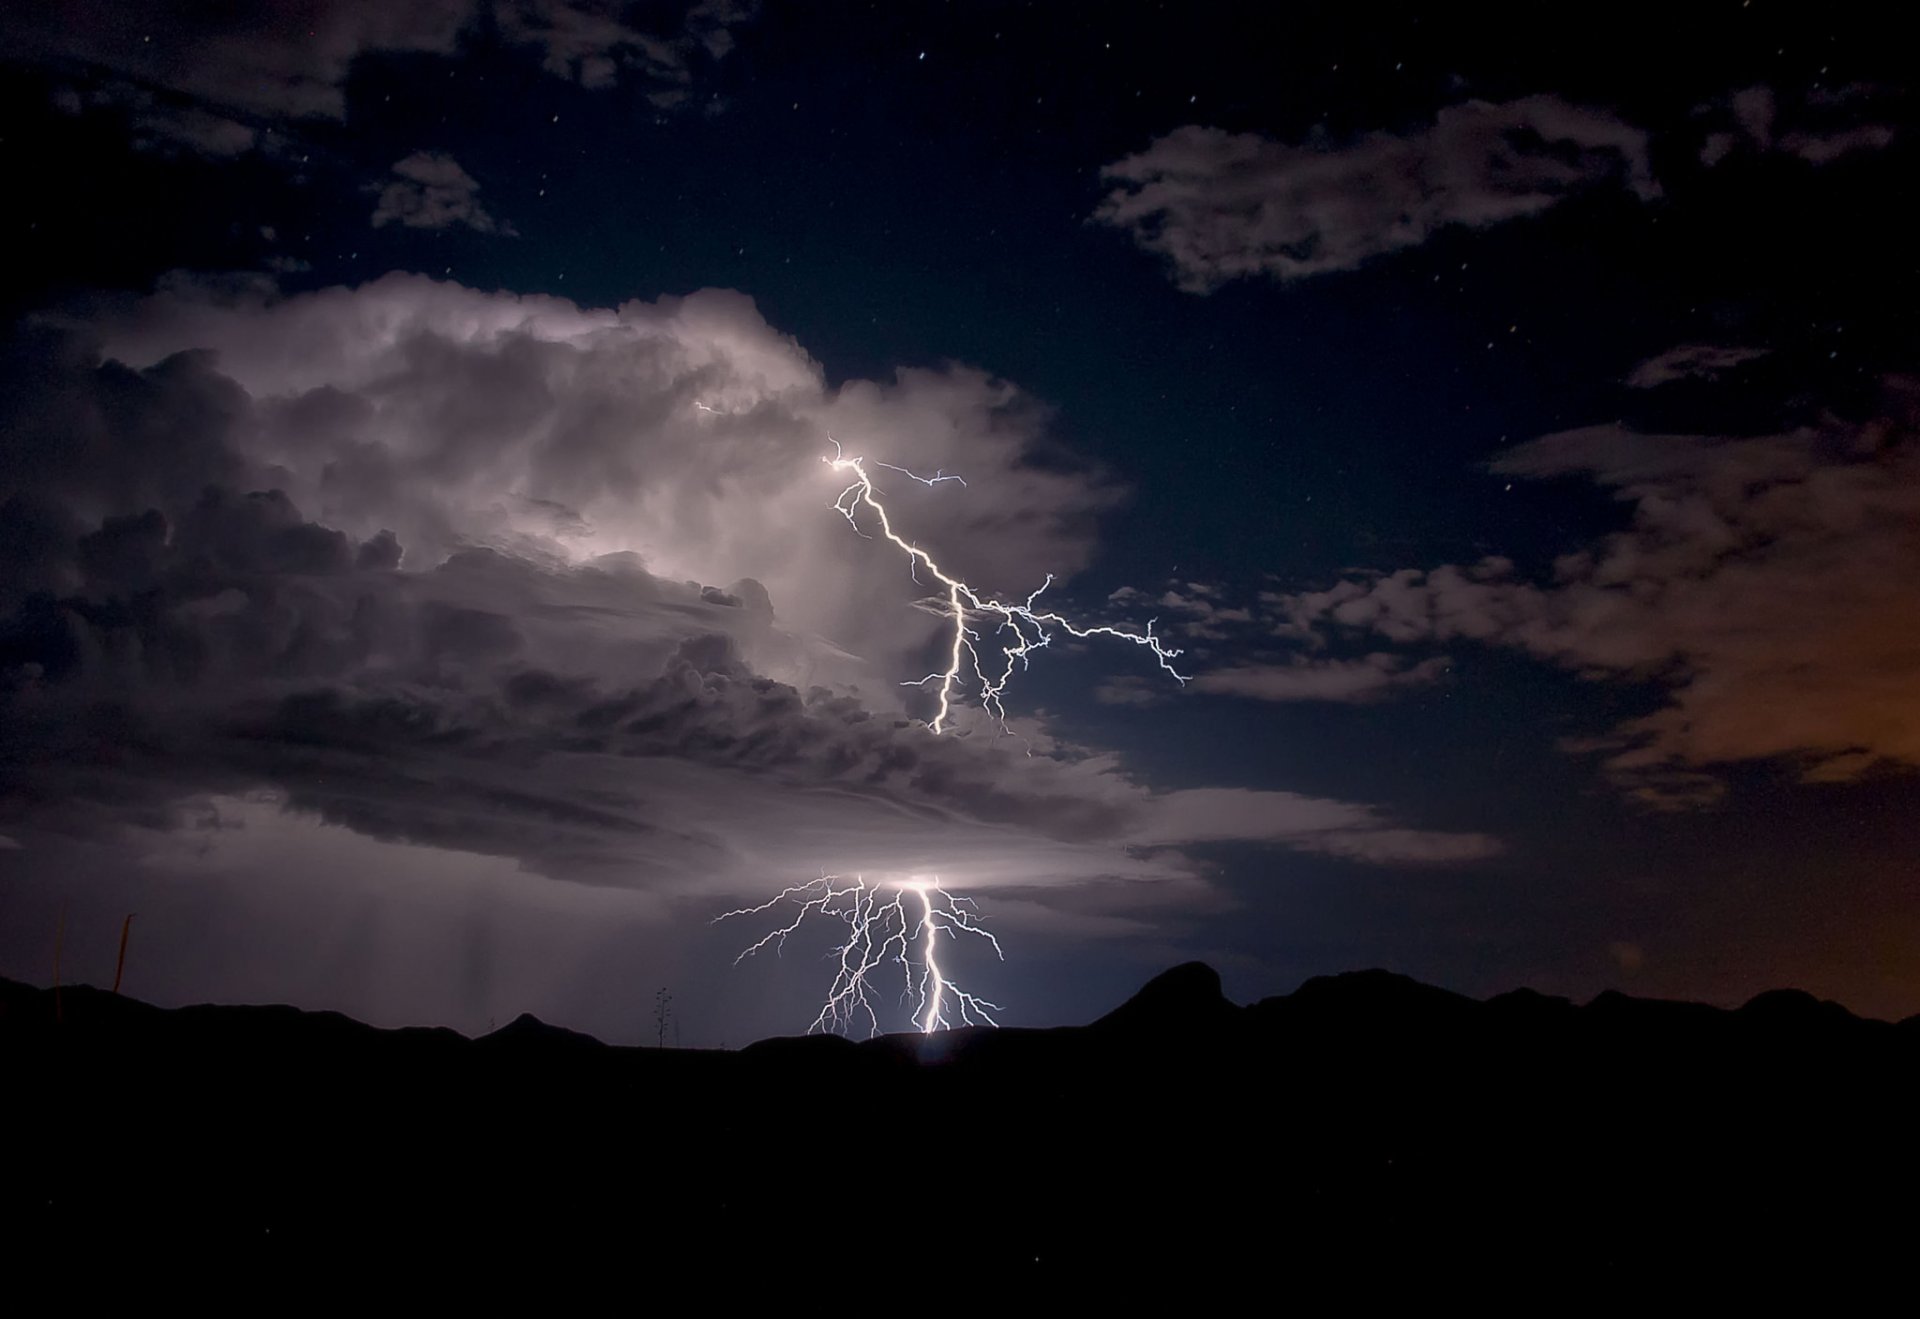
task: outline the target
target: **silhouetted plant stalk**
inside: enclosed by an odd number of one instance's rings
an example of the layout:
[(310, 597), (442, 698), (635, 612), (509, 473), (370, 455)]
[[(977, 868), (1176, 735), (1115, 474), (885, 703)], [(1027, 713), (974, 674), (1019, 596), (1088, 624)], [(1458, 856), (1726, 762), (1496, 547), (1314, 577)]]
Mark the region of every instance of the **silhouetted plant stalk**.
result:
[(672, 996), (664, 986), (656, 992), (654, 1013), (656, 1021), (656, 1047), (663, 1048), (668, 1025), (672, 1018), (671, 1004)]
[(135, 914), (130, 913), (124, 919), (119, 945), (112, 992), (116, 995), (120, 994), (131, 924)]
[(56, 918), (56, 934), (53, 959), (53, 986), (56, 1010), (56, 1025), (64, 1022), (63, 1003), (61, 988), (61, 966), (63, 953), (66, 905), (63, 900)]

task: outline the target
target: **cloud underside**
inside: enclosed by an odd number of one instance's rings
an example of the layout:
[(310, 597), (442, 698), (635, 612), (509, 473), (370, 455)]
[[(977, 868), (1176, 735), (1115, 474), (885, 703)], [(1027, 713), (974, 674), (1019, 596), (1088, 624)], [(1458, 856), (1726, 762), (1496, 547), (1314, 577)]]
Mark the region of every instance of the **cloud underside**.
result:
[[(1920, 571), (1920, 382), (1894, 380), (1882, 415), (1865, 424), (1833, 423), (1752, 439), (1644, 434), (1615, 425), (1548, 435), (1503, 454), (1492, 466), (1494, 474), (1523, 479), (1582, 478), (1611, 491), (1632, 510), (1629, 527), (1556, 562), (1551, 581), (1526, 581), (1507, 559), (1353, 576), (1328, 589), (1281, 599), (1282, 631), (1311, 645), (1344, 636), (1404, 645), (1476, 643), (1517, 648), (1595, 680), (1647, 682), (1665, 696), (1659, 708), (1599, 735), (1569, 741), (1570, 750), (1602, 754), (1605, 769), (1624, 789), (1655, 806), (1682, 807), (1713, 802), (1725, 791), (1717, 768), (1746, 761), (1785, 760), (1808, 782), (1847, 782), (1882, 767), (1920, 767), (1920, 668), (1912, 585)], [(1682, 375), (1670, 362), (1648, 375)]]
[(1441, 110), (1432, 124), (1406, 133), (1375, 132), (1343, 145), (1288, 145), (1263, 136), (1199, 126), (1181, 127), (1101, 172), (1111, 189), (1093, 219), (1127, 232), (1139, 246), (1166, 259), (1177, 284), (1189, 292), (1206, 293), (1236, 278), (1261, 277), (1287, 281), (1356, 268), (1368, 260), (1419, 245), (1445, 226), (1484, 227), (1543, 212), (1579, 192), (1606, 184), (1624, 186), (1643, 199), (1657, 196), (1645, 133), (1609, 114), (1544, 95), (1498, 104), (1475, 100)]
[(969, 488), (883, 481), (889, 504), (943, 557), (998, 593), (1030, 591), (1034, 563), (1071, 574), (1090, 554), (1093, 520), (1118, 494), (1100, 471), (1049, 457), (1044, 411), (1008, 384), (961, 367), (827, 387), (816, 364), (739, 295), (719, 291), (601, 311), (393, 275), (370, 285), (280, 300), (177, 289), (105, 321), (31, 333), (13, 342), (0, 421), (17, 441), (0, 520), (0, 828), (30, 855), (37, 839), (167, 831), (205, 800), (267, 790), (288, 808), (385, 840), (501, 856), (556, 879), (669, 893), (758, 894), (824, 870), (940, 874), (958, 884), (1036, 888), (1057, 906), (1097, 885), (1190, 896), (1205, 886), (1196, 846), (1250, 841), (1373, 863), (1459, 862), (1493, 854), (1493, 839), (1410, 829), (1373, 807), (1277, 792), (1151, 791), (1113, 757), (1059, 742), (1028, 718), (1010, 736), (969, 709), (953, 735), (932, 737), (902, 676), (924, 672), (935, 626), (904, 563), (834, 514), (829, 434), (906, 468), (966, 472)]

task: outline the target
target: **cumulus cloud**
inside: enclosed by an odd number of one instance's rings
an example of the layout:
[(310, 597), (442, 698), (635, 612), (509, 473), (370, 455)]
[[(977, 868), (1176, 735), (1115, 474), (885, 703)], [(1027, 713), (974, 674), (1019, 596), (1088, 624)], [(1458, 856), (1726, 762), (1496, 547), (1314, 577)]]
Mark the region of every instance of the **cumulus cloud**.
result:
[(355, 290), (335, 289), (283, 300), (245, 290), (235, 298), (194, 287), (162, 295), (102, 327), (109, 355), (136, 367), (161, 366), (181, 351), (208, 350), (255, 415), (245, 441), (264, 482), (279, 486), (309, 517), (362, 539), (391, 528), (413, 562), (431, 563), (476, 544), (519, 555), (639, 554), (651, 572), (676, 580), (763, 580), (787, 624), (888, 670), (930, 637), (934, 622), (903, 608), (924, 594), (900, 566), (821, 511), (840, 489), (823, 459), (835, 437), (851, 449), (922, 471), (942, 468), (992, 483), (995, 499), (955, 498), (958, 489), (882, 479), (884, 493), (921, 533), (997, 592), (1030, 591), (1045, 570), (1066, 577), (1086, 564), (1097, 518), (1120, 494), (1097, 468), (1033, 458), (1047, 447), (1045, 409), (1013, 386), (966, 367), (903, 371), (891, 382), (853, 381), (829, 390), (817, 364), (740, 294), (716, 290), (611, 309), (585, 309), (560, 299), (483, 293), (415, 276), (393, 275)]
[(480, 185), (448, 154), (420, 150), (393, 164), (391, 181), (377, 188), (378, 199), (370, 221), (375, 228), (394, 222), (410, 228), (441, 229), (462, 225), (483, 233), (513, 233), (511, 225), (501, 225), (479, 202)]
[(733, 30), (751, 19), (758, 7), (743, 0), (705, 0), (671, 9), (671, 18), (656, 29), (632, 26), (624, 4), (598, 0), (426, 0), (398, 5), (376, 0), (314, 0), (298, 5), (205, 5), (188, 0), (154, 0), (133, 14), (110, 0), (77, 0), (53, 6), (28, 6), (9, 16), (10, 58), (83, 75), (132, 112), (137, 129), (151, 138), (215, 155), (233, 155), (253, 145), (259, 127), (296, 120), (344, 118), (346, 81), (356, 58), (376, 54), (450, 54), (485, 32), (538, 53), (547, 71), (597, 89), (631, 74), (662, 107), (685, 100), (699, 61), (722, 58), (731, 47)]
[(1105, 167), (1101, 177), (1114, 186), (1094, 213), (1094, 220), (1124, 230), (1144, 249), (1168, 259), (1176, 284), (1189, 292), (1206, 293), (1233, 279), (1263, 275), (1281, 282), (1356, 268), (1369, 259), (1417, 246), (1446, 226), (1484, 227), (1545, 211), (1576, 192), (1613, 182), (1646, 199), (1657, 195), (1645, 133), (1609, 114), (1548, 95), (1495, 104), (1476, 100), (1441, 110), (1432, 125), (1405, 133), (1372, 132), (1346, 144), (1287, 144), (1256, 134), (1189, 125), (1165, 134), (1139, 153)]
[(1088, 885), (1194, 893), (1204, 872), (1182, 846), (1234, 838), (1388, 864), (1484, 856), (1489, 840), (1421, 832), (1363, 805), (1260, 792), (1219, 799), (1150, 790), (1113, 757), (1058, 741), (1031, 719), (1012, 737), (971, 711), (953, 736), (930, 736), (900, 675), (923, 672), (935, 625), (903, 565), (834, 516), (828, 434), (908, 467), (962, 471), (990, 501), (902, 480), (885, 493), (927, 543), (978, 580), (1029, 590), (1038, 564), (1071, 573), (1091, 551), (1093, 520), (1117, 495), (1102, 473), (1046, 454), (1045, 413), (1012, 386), (962, 366), (828, 387), (815, 363), (739, 294), (714, 291), (606, 310), (395, 276), (282, 300), (260, 290), (180, 287), (116, 313), (15, 339), (0, 391), (0, 424), (14, 442), (0, 496), (0, 826), (25, 844), (173, 833), (206, 803), (268, 791), (285, 809), (391, 843), (499, 857), (554, 879), (673, 896), (755, 893), (823, 870), (940, 875), (957, 884), (1028, 892), (1039, 907), (1115, 913)]
[(1491, 466), (1498, 475), (1533, 479), (1579, 477), (1611, 490), (1632, 509), (1628, 527), (1557, 561), (1551, 581), (1528, 581), (1506, 559), (1347, 578), (1326, 591), (1288, 596), (1282, 610), (1301, 637), (1360, 632), (1407, 644), (1466, 641), (1516, 647), (1595, 679), (1651, 681), (1666, 693), (1664, 706), (1570, 747), (1606, 754), (1605, 767), (1627, 790), (1653, 805), (1678, 807), (1711, 803), (1724, 791), (1714, 769), (1742, 761), (1785, 760), (1811, 782), (1847, 781), (1882, 766), (1920, 767), (1920, 653), (1914, 646), (1912, 584), (1920, 563), (1920, 382), (1892, 381), (1884, 414), (1865, 424), (1834, 422), (1775, 435), (1736, 438), (1650, 434), (1604, 425), (1549, 435), (1509, 451)]
[(1681, 379), (1694, 378), (1712, 380), (1745, 363), (1767, 356), (1769, 350), (1747, 347), (1696, 344), (1676, 346), (1636, 365), (1624, 382), (1632, 388), (1652, 388)]

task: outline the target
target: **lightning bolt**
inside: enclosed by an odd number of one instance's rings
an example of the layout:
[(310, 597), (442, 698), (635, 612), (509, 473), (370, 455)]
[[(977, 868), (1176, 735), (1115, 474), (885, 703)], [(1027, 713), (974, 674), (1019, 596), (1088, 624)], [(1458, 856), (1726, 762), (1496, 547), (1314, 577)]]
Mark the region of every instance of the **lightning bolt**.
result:
[[(1005, 729), (1007, 716), (1001, 699), (1017, 668), (1024, 673), (1033, 652), (1049, 645), (1060, 632), (1077, 639), (1110, 637), (1149, 649), (1161, 668), (1183, 685), (1188, 679), (1172, 665), (1181, 650), (1169, 648), (1153, 633), (1154, 619), (1140, 633), (1108, 625), (1080, 626), (1055, 611), (1038, 609), (1037, 600), (1055, 581), (1052, 573), (1021, 603), (1011, 603), (983, 595), (965, 581), (948, 574), (927, 550), (901, 537), (895, 530), (862, 457), (847, 455), (837, 441), (833, 441), (835, 453), (822, 459), (835, 471), (851, 473), (853, 479), (832, 505), (862, 537), (874, 538), (860, 527), (859, 511), (869, 509), (882, 537), (907, 554), (911, 576), (919, 583), (922, 568), (943, 588), (944, 602), (939, 608), (949, 622), (949, 640), (946, 667), (901, 685), (935, 688), (939, 707), (928, 728), (938, 735), (951, 719), (954, 700), (969, 669), (978, 683), (981, 704)], [(1004, 661), (994, 673), (981, 658), (985, 642), (974, 622), (990, 620)], [(931, 487), (946, 481), (965, 481), (941, 472), (927, 478), (890, 464), (873, 463)]]
[[(960, 1025), (994, 1025), (999, 1006), (965, 990), (948, 975), (940, 960), (940, 940), (966, 934), (983, 940), (1004, 960), (999, 940), (981, 924), (977, 904), (927, 878), (882, 885), (825, 873), (820, 878), (786, 888), (762, 904), (721, 913), (713, 922), (762, 915), (790, 903), (786, 920), (738, 954), (735, 965), (771, 947), (777, 955), (808, 918), (836, 919), (846, 927), (846, 939), (833, 950), (836, 975), (808, 1032), (851, 1033), (863, 1020), (870, 1036), (879, 1033), (878, 981), (899, 967), (902, 1002), (911, 1002), (913, 1028), (926, 1034)], [(1154, 619), (1139, 633), (1108, 625), (1082, 626), (1037, 603), (1055, 579), (1051, 573), (1023, 602), (1011, 603), (986, 595), (946, 571), (928, 551), (897, 534), (863, 458), (849, 455), (829, 436), (835, 451), (822, 462), (853, 479), (832, 504), (861, 538), (876, 539), (860, 525), (864, 509), (880, 536), (905, 553), (914, 582), (923, 569), (942, 589), (938, 610), (949, 623), (946, 666), (902, 686), (935, 687), (939, 708), (927, 727), (937, 736), (947, 727), (969, 671), (977, 684), (981, 705), (1007, 730), (1003, 695), (1017, 670), (1024, 672), (1034, 651), (1049, 646), (1058, 633), (1082, 640), (1105, 636), (1148, 649), (1162, 669), (1183, 685), (1188, 680), (1172, 664), (1179, 653), (1153, 634)], [(938, 470), (930, 477), (877, 460), (872, 465), (930, 487), (965, 480)], [(998, 644), (1001, 660), (991, 669), (981, 651)], [(982, 636), (990, 624), (995, 641)]]
[(869, 884), (861, 877), (824, 876), (786, 889), (764, 903), (722, 913), (713, 923), (763, 914), (789, 902), (794, 905), (787, 923), (768, 932), (736, 956), (735, 965), (770, 947), (779, 955), (789, 937), (811, 916), (835, 919), (846, 925), (847, 937), (830, 955), (836, 962), (835, 977), (822, 1006), (807, 1032), (851, 1033), (864, 1020), (870, 1037), (881, 1032), (876, 1000), (882, 995), (877, 981), (899, 967), (900, 1001), (913, 1004), (910, 1016), (914, 1029), (927, 1034), (961, 1025), (998, 1025), (991, 1014), (1001, 1007), (964, 989), (949, 976), (938, 956), (942, 936), (953, 942), (962, 932), (985, 941), (1004, 960), (998, 939), (981, 924), (977, 904), (944, 888), (937, 879), (917, 878), (890, 884)]

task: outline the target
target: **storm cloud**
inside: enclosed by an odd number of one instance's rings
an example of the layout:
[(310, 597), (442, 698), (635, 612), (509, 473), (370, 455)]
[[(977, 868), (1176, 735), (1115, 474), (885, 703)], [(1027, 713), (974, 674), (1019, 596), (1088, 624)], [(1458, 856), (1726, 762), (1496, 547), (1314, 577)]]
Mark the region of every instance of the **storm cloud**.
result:
[(116, 310), (40, 323), (12, 343), (3, 421), (18, 443), (6, 490), (0, 822), (25, 853), (120, 836), (134, 852), (180, 833), (214, 801), (254, 799), (388, 843), (504, 858), (539, 876), (669, 898), (760, 892), (824, 871), (939, 875), (967, 887), (1032, 890), (1035, 909), (1078, 909), (1111, 924), (1113, 897), (1087, 896), (1100, 884), (1189, 892), (1205, 883), (1191, 844), (1240, 839), (1382, 863), (1474, 860), (1499, 850), (1492, 838), (1415, 830), (1368, 806), (1275, 792), (1154, 791), (1113, 756), (1062, 741), (1033, 717), (1001, 727), (969, 710), (952, 736), (931, 736), (901, 675), (922, 672), (935, 626), (904, 563), (835, 515), (831, 437), (908, 467), (965, 471), (969, 489), (892, 482), (886, 493), (944, 557), (980, 581), (1030, 589), (1039, 563), (1069, 575), (1091, 554), (1096, 517), (1121, 495), (1102, 473), (1051, 452), (1043, 409), (1009, 384), (962, 366), (828, 387), (817, 365), (740, 295), (719, 290), (605, 311), (392, 275), (367, 286), (284, 298), (190, 283)]

